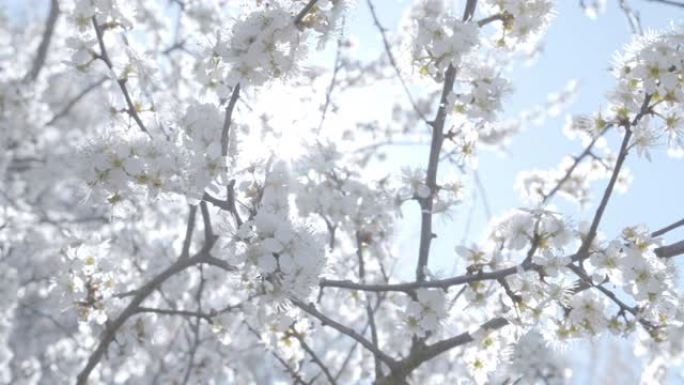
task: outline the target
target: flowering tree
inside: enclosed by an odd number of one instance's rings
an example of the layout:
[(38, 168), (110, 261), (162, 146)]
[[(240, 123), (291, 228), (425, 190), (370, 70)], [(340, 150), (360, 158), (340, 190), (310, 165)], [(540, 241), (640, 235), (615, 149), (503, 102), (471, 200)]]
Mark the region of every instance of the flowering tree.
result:
[[(382, 26), (382, 1), (318, 0), (201, 1), (197, 0), (50, 0), (48, 17), (16, 28), (4, 16), (0, 28), (1, 228), (0, 237), (0, 382), (15, 384), (360, 384), (563, 384), (569, 381), (568, 363), (548, 345), (610, 333), (631, 337), (645, 365), (643, 382), (659, 383), (684, 357), (684, 303), (677, 289), (675, 257), (684, 253), (684, 241), (665, 244), (659, 237), (684, 224), (684, 219), (658, 230), (625, 222), (623, 233), (602, 235), (600, 226), (614, 190), (627, 187), (626, 157), (647, 157), (661, 143), (675, 157), (684, 155), (684, 28), (642, 34), (637, 12), (619, 0), (636, 35), (614, 62), (615, 86), (594, 114), (573, 117), (565, 129), (569, 137), (581, 141), (585, 149), (554, 168), (521, 173), (518, 186), (529, 204), (495, 216), (483, 241), (470, 246), (451, 242), (462, 269), (457, 275), (436, 274), (430, 268), (433, 221), (453, 212), (476, 182), (468, 179), (481, 147), (503, 147), (524, 123), (501, 119), (502, 99), (513, 91), (505, 69), (537, 52), (554, 14), (551, 0), (412, 1), (394, 35)], [(339, 95), (361, 89), (370, 93), (388, 83), (401, 85), (403, 95), (385, 121), (365, 121), (340, 113)], [(373, 61), (359, 61), (344, 34), (346, 13), (353, 7), (367, 7), (385, 47)], [(416, 144), (427, 165), (397, 171), (382, 162), (384, 147), (405, 142)], [(414, 258), (398, 258), (395, 244), (399, 225), (420, 227)], [(568, 218), (553, 205), (559, 197), (594, 209), (588, 218)], [(327, 46), (335, 51), (335, 66), (328, 72), (308, 61)], [(418, 210), (418, 223), (401, 224), (401, 210)], [(349, 124), (338, 131), (325, 130), (333, 116)], [(680, 2), (660, 0), (675, 10)], [(411, 279), (398, 278), (409, 269)], [(614, 146), (608, 135), (620, 136)]]

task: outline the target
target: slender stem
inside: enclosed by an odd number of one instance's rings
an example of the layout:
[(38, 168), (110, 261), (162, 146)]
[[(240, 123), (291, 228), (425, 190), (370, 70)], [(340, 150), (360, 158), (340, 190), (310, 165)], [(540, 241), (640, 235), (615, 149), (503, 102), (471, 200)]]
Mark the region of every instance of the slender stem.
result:
[(381, 351), (365, 338), (354, 330), (339, 323), (326, 316), (316, 309), (313, 304), (307, 304), (295, 298), (291, 298), (291, 301), (294, 305), (310, 315), (320, 320), (323, 326), (329, 326), (341, 333), (353, 339), (359, 343), (372, 353), (376, 355), (386, 364), (390, 367), (395, 367), (396, 361), (391, 357)]
[(381, 35), (385, 51), (397, 77), (398, 78), (407, 97), (414, 110), (423, 121), (427, 121), (427, 119), (417, 105), (403, 77), (392, 52), (390, 44), (385, 32), (387, 31), (380, 22), (373, 4), (371, 0), (367, 0), (367, 4), (374, 22)]
[(58, 120), (62, 118), (67, 115), (76, 104), (88, 94), (92, 91), (96, 89), (110, 78), (104, 77), (88, 86), (72, 99), (56, 114), (44, 125), (48, 126), (54, 124)]
[[(124, 97), (127, 107), (126, 111), (134, 120), (140, 129), (149, 136), (151, 137), (151, 135), (139, 116), (137, 108), (134, 103), (127, 88), (125, 78), (118, 78), (116, 81)], [(98, 43), (100, 49), (100, 53), (98, 57), (102, 60), (111, 71), (114, 72), (113, 64), (109, 56), (104, 43), (103, 30), (97, 21), (96, 16), (92, 16), (92, 23), (95, 30)]]
[(632, 134), (631, 127), (636, 125), (641, 118), (649, 111), (648, 106), (651, 99), (651, 95), (646, 95), (643, 102), (640, 112), (636, 115), (632, 122), (622, 123), (625, 129), (625, 133), (613, 171), (609, 182), (605, 190), (601, 201), (597, 209), (593, 219), (588, 233), (577, 253), (580, 257), (580, 261), (587, 258), (589, 250), (597, 234), (598, 228), (616, 183), (623, 164), (627, 156), (629, 148), (629, 144)]

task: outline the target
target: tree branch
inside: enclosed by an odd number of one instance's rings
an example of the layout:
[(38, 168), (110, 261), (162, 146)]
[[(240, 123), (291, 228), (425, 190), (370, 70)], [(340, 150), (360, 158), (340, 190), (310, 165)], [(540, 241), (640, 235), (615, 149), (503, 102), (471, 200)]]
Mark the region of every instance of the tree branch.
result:
[(667, 246), (663, 246), (658, 248), (654, 250), (657, 256), (661, 258), (670, 258), (684, 254), (684, 240), (683, 240)]
[(321, 322), (323, 326), (329, 326), (341, 333), (353, 339), (362, 345), (372, 353), (376, 355), (386, 364), (391, 368), (396, 367), (396, 361), (392, 358), (377, 348), (368, 340), (354, 330), (343, 325), (338, 322), (331, 319), (317, 310), (313, 304), (306, 304), (298, 299), (294, 298), (289, 299), (294, 305), (310, 315), (316, 318)]
[(609, 182), (605, 190), (601, 201), (597, 209), (593, 219), (588, 233), (577, 253), (580, 257), (580, 261), (588, 257), (589, 250), (597, 234), (598, 227), (613, 191), (615, 185), (617, 181), (620, 171), (628, 153), (629, 145), (632, 133), (631, 127), (636, 125), (641, 118), (648, 112), (648, 105), (651, 99), (651, 95), (645, 95), (641, 109), (632, 122), (623, 123), (625, 133), (613, 171)]
[(239, 82), (234, 88), (229, 102), (226, 107), (225, 114), (224, 122), (221, 134), (221, 153), (223, 157), (227, 156), (228, 151), (229, 133), (229, 129), (232, 122), (232, 117), (233, 111), (239, 96), (240, 88)]
[(383, 42), (384, 48), (390, 62), (390, 64), (393, 68), (397, 77), (398, 78), (407, 97), (414, 110), (423, 121), (427, 121), (427, 119), (417, 105), (400, 71), (395, 58), (392, 52), (389, 41), (385, 33), (386, 29), (381, 25), (373, 4), (371, 0), (367, 0), (367, 4), (371, 13), (374, 23), (381, 35)]
[(304, 18), (307, 14), (314, 6), (316, 4), (317, 0), (310, 0), (301, 11), (297, 14), (295, 18), (294, 23), (296, 26), (300, 27), (302, 22)]
[(452, 90), (455, 79), (456, 72), (456, 68), (450, 64), (445, 74), (445, 78), (436, 119), (431, 124), (433, 130), (429, 158), (428, 167), (426, 175), (425, 184), (430, 190), (430, 196), (418, 200), (421, 208), (421, 227), (418, 262), (416, 269), (416, 280), (420, 282), (425, 280), (425, 272), (428, 262), (431, 241), (434, 236), (432, 232), (432, 221), (433, 199), (437, 191), (437, 187), (436, 180), (440, 154), (444, 135), (443, 130), (447, 113), (446, 109), (448, 102), (448, 97)]
[[(151, 137), (151, 135), (140, 118), (136, 107), (132, 100), (132, 99), (126, 85), (126, 78), (117, 78), (116, 81), (124, 97), (127, 107), (126, 111), (134, 120), (140, 129), (146, 134)], [(103, 61), (113, 74), (114, 72), (114, 68), (105, 46), (103, 38), (103, 31), (97, 21), (96, 16), (92, 16), (92, 20), (100, 50), (99, 58)]]
[(99, 80), (88, 86), (72, 99), (56, 114), (44, 125), (48, 126), (54, 124), (58, 120), (67, 115), (75, 105), (89, 93), (97, 88), (110, 78), (104, 77)]
[(54, 29), (60, 12), (59, 4), (58, 0), (51, 0), (50, 10), (46, 22), (45, 28), (43, 32), (42, 39), (38, 47), (37, 53), (30, 70), (25, 76), (25, 81), (32, 81), (36, 80), (41, 71), (44, 66), (47, 57), (47, 53), (50, 45), (51, 39), (54, 33)]
[(652, 235), (653, 237), (657, 237), (665, 234), (679, 227), (684, 226), (684, 219), (682, 219), (669, 225), (665, 227), (653, 232)]
[(684, 8), (684, 3), (679, 2), (672, 0), (646, 0), (646, 1), (658, 3), (677, 7)]

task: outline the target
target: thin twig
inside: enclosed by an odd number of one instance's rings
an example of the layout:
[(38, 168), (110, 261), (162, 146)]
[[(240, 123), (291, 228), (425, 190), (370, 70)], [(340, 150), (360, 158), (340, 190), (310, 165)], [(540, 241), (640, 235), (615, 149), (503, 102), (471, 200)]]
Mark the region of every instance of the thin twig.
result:
[(643, 102), (641, 109), (632, 122), (623, 123), (625, 133), (610, 180), (605, 190), (601, 201), (597, 209), (591, 224), (590, 228), (577, 253), (581, 257), (580, 261), (588, 257), (589, 250), (597, 234), (598, 228), (616, 183), (623, 164), (627, 156), (630, 141), (632, 134), (631, 127), (636, 125), (641, 118), (648, 112), (648, 105), (651, 99), (651, 95), (646, 95)]
[(423, 121), (427, 121), (427, 119), (417, 105), (401, 73), (391, 49), (389, 41), (386, 35), (386, 30), (380, 22), (375, 10), (374, 6), (371, 0), (367, 0), (367, 4), (371, 13), (374, 23), (381, 35), (383, 42), (384, 48), (390, 62), (390, 64), (393, 68), (397, 77), (398, 78), (407, 97), (414, 110)]
[(575, 157), (573, 163), (566, 171), (564, 175), (548, 193), (544, 194), (542, 200), (542, 204), (547, 203), (562, 187), (569, 179), (572, 175), (575, 170), (578, 166), (586, 157), (590, 155), (595, 144), (599, 138), (603, 137), (610, 127), (611, 126), (606, 126), (599, 134), (593, 137), (591, 141), (580, 155)]
[(672, 0), (648, 0), (646, 1), (653, 2), (654, 2), (662, 4), (667, 5), (684, 8), (684, 3)]
[(313, 304), (307, 304), (295, 298), (290, 298), (291, 302), (297, 307), (305, 312), (321, 321), (322, 325), (331, 327), (341, 333), (351, 338), (359, 343), (372, 353), (376, 355), (386, 364), (390, 367), (395, 367), (396, 361), (392, 358), (377, 348), (368, 340), (354, 330), (343, 325), (338, 322), (331, 319), (320, 312), (316, 308)]
[(302, 336), (298, 332), (294, 331), (290, 333), (286, 335), (295, 337), (299, 342), (303, 349), (308, 353), (312, 360), (321, 370), (330, 383), (330, 385), (337, 385), (336, 379), (332, 375), (329, 369), (315, 352), (306, 342)]
[(108, 77), (104, 77), (93, 83), (88, 86), (72, 99), (56, 114), (46, 123), (46, 126), (52, 125), (58, 120), (62, 118), (68, 114), (75, 105), (89, 93), (97, 88), (109, 79)]
[[(126, 85), (126, 78), (118, 78), (116, 81), (123, 94), (127, 107), (126, 111), (134, 120), (140, 129), (146, 134), (151, 137), (151, 135), (139, 115), (137, 108), (133, 102)], [(94, 27), (100, 51), (98, 58), (102, 60), (110, 70), (114, 74), (114, 68), (105, 46), (103, 36), (103, 31), (100, 25), (98, 24), (96, 16), (92, 16), (92, 23)]]
[[(342, 66), (340, 62), (341, 54), (341, 49), (343, 41), (342, 33), (337, 40), (337, 44), (336, 53), (334, 61), (334, 67), (332, 77), (325, 96), (325, 101), (322, 112), (319, 124), (317, 130), (317, 134), (321, 132), (331, 100), (331, 96), (334, 90), (337, 80), (338, 72)], [(343, 31), (344, 29), (344, 21), (343, 23)]]

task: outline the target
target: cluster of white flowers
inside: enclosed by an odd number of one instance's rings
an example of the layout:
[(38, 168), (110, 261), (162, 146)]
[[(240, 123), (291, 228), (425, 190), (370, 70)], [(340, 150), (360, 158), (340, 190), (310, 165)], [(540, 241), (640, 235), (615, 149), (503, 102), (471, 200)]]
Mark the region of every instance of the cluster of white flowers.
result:
[(363, 238), (364, 242), (369, 243), (383, 239), (391, 233), (393, 220), (392, 215), (393, 207), (392, 190), (384, 188), (383, 182), (364, 182), (353, 169), (339, 167), (342, 156), (334, 145), (317, 145), (303, 158), (298, 161), (296, 167), (299, 175), (304, 175), (300, 178), (296, 198), (296, 203), (300, 215), (318, 214), (326, 221), (328, 226), (340, 227), (354, 237), (356, 233)]
[(291, 296), (302, 299), (308, 298), (312, 288), (318, 284), (318, 279), (325, 261), (325, 251), (320, 240), (306, 225), (295, 223), (289, 216), (288, 198), (289, 194), (289, 176), (284, 163), (280, 162), (272, 167), (262, 191), (261, 206), (255, 216), (240, 227), (236, 235), (236, 257), (245, 262), (248, 268), (254, 269), (258, 276), (256, 285), (251, 271), (245, 270), (243, 276), (254, 293), (267, 295), (279, 302)]
[(504, 365), (500, 365), (490, 378), (491, 383), (506, 383), (507, 379), (513, 377), (521, 384), (531, 385), (536, 384), (541, 380), (544, 384), (553, 385), (561, 385), (569, 383), (570, 370), (566, 369), (568, 365), (559, 353), (551, 349), (540, 333), (533, 329), (521, 336), (514, 347), (509, 361)]
[(464, 57), (478, 42), (479, 29), (476, 23), (470, 22), (464, 22), (451, 14), (442, 0), (424, 0), (417, 3), (412, 10), (411, 14), (413, 39), (411, 53), (413, 62), (419, 67), (421, 75), (428, 75), (436, 79), (441, 79), (446, 68), (450, 65), (458, 66)]
[(660, 308), (664, 295), (672, 286), (672, 278), (666, 263), (655, 255), (654, 249), (658, 246), (658, 240), (651, 237), (646, 228), (642, 226), (624, 228), (621, 240), (614, 240), (605, 248), (597, 251), (591, 255), (590, 260), (593, 267), (593, 280), (600, 283), (607, 279), (614, 284), (619, 285), (643, 307), (647, 309)]
[(516, 335), (509, 330), (492, 331), (485, 328), (479, 328), (469, 334), (474, 340), (471, 345), (466, 348), (463, 355), (463, 359), (466, 365), (466, 368), (474, 383), (480, 385), (491, 383), (490, 379), (495, 378), (495, 371), (500, 364), (504, 353), (508, 350), (510, 345), (517, 339)]
[[(633, 129), (634, 135), (633, 144), (639, 153), (648, 156), (648, 149), (659, 142), (662, 137), (666, 138), (671, 156), (684, 156), (684, 92), (682, 91), (684, 82), (684, 35), (680, 27), (661, 33), (650, 33), (643, 37), (636, 38), (617, 59), (614, 68), (615, 75), (618, 79), (618, 84), (610, 98), (612, 112), (618, 122), (630, 122), (638, 116), (647, 113)], [(650, 97), (648, 104), (649, 109), (644, 110), (646, 96)]]
[[(212, 104), (194, 104), (189, 106), (180, 123), (187, 136), (183, 137), (182, 147), (188, 158), (185, 170), (190, 171), (186, 181), (188, 186), (195, 186), (195, 195), (201, 195), (202, 190), (218, 177), (226, 177), (228, 169), (226, 159), (221, 153), (222, 149), (221, 139), (223, 127), (223, 116), (217, 107)], [(234, 156), (237, 149), (236, 130), (232, 128), (229, 132), (228, 143), (227, 156)]]
[(501, 104), (503, 96), (511, 91), (511, 86), (509, 80), (501, 76), (500, 70), (493, 65), (480, 63), (468, 65), (464, 74), (459, 76), (459, 80), (465, 76), (470, 89), (452, 95), (454, 108), (454, 112), (464, 114), (469, 118), (476, 120), (481, 119), (487, 121), (491, 121), (495, 119), (496, 115), (502, 108)]
[(446, 316), (446, 296), (444, 291), (440, 289), (429, 289), (421, 288), (416, 291), (416, 296), (415, 300), (405, 297), (405, 306), (403, 315), (404, 321), (403, 326), (407, 332), (420, 338), (424, 338), (438, 331), (440, 327), (440, 323)]
[[(153, 141), (136, 133), (126, 133), (118, 132), (94, 143), (86, 149), (85, 178), (89, 186), (107, 194), (109, 202), (114, 204), (133, 195), (146, 193), (155, 196), (162, 192), (170, 192), (183, 194), (193, 199), (200, 199), (204, 189), (220, 176), (227, 176), (228, 169), (226, 159), (221, 153), (222, 116), (215, 106), (208, 104), (194, 104), (189, 107), (179, 123), (183, 131), (178, 134), (175, 142)], [(232, 151), (235, 152), (235, 140), (229, 141)]]
[(451, 177), (446, 181), (438, 185), (436, 193), (432, 193), (430, 189), (425, 183), (425, 171), (421, 168), (410, 168), (406, 167), (402, 169), (401, 183), (403, 187), (399, 189), (399, 199), (403, 200), (418, 199), (425, 199), (429, 198), (433, 199), (433, 213), (447, 212), (462, 201), (464, 189), (462, 182), (455, 177)]
[(608, 307), (605, 298), (596, 293), (594, 290), (585, 290), (572, 296), (569, 301), (570, 312), (566, 320), (565, 324), (559, 326), (557, 332), (560, 337), (577, 337), (585, 335), (593, 336), (599, 334), (609, 326), (609, 321), (605, 313)]
[(124, 11), (127, 8), (119, 6), (120, 0), (75, 0), (70, 16), (73, 23), (81, 30), (88, 28), (92, 23), (91, 18), (96, 15), (102, 18), (101, 22), (107, 21), (127, 27), (132, 26), (131, 20), (131, 16)]
[(343, 16), (345, 11), (353, 4), (354, 0), (320, 0), (315, 3), (313, 10), (302, 18), (301, 25), (304, 27), (310, 28), (322, 35), (318, 45), (319, 49), (323, 47), (331, 33), (337, 29)]
[(64, 261), (68, 267), (69, 273), (65, 278), (68, 297), (78, 312), (80, 321), (85, 322), (94, 321), (98, 324), (104, 324), (107, 319), (106, 302), (111, 299), (114, 291), (115, 283), (110, 261), (106, 259), (107, 248), (106, 244), (83, 244), (67, 248), (64, 253)]
[(305, 52), (305, 46), (300, 41), (300, 33), (294, 23), (293, 16), (285, 10), (274, 6), (250, 14), (234, 23), (229, 39), (218, 44), (218, 53), (230, 69), (227, 76), (228, 85), (260, 85), (273, 78), (285, 77), (296, 68), (296, 64)]
[(559, 249), (571, 241), (572, 237), (572, 232), (570, 228), (563, 218), (557, 214), (551, 211), (541, 210), (521, 210), (514, 210), (498, 219), (494, 220), (492, 226), (491, 239), (497, 243), (513, 250), (520, 250), (531, 244), (536, 237), (537, 247), (544, 252), (548, 249)]
[(178, 171), (183, 163), (183, 159), (179, 157), (177, 149), (173, 144), (166, 142), (154, 142), (139, 136), (129, 139), (111, 136), (93, 143), (90, 147), (86, 148), (83, 166), (84, 178), (95, 193), (105, 194), (112, 205), (138, 194), (148, 194), (155, 196), (164, 191), (172, 191), (177, 192), (184, 191), (184, 186), (178, 175)]
[(502, 22), (501, 34), (498, 38), (499, 45), (515, 48), (518, 48), (526, 43), (529, 45), (535, 44), (539, 38), (546, 30), (553, 15), (553, 6), (551, 0), (487, 0), (482, 4), (489, 14), (500, 14)]

